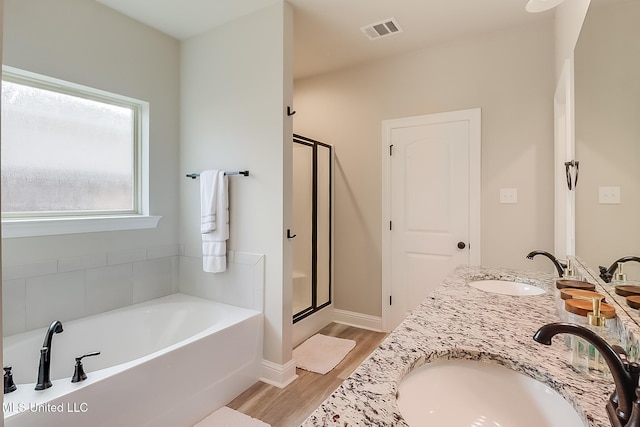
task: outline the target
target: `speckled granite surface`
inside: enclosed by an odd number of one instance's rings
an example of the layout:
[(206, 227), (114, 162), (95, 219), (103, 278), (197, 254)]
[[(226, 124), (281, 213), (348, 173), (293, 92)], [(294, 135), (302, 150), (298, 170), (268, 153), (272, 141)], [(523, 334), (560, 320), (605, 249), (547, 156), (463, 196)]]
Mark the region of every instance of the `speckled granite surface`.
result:
[(640, 337), (640, 310), (629, 307), (626, 302), (626, 298), (615, 293), (615, 286), (604, 282), (593, 268), (585, 263), (579, 258), (575, 258), (574, 264), (577, 268), (578, 272), (588, 281), (596, 284), (597, 290), (606, 295), (609, 294), (608, 300), (612, 300), (616, 302), (621, 309), (617, 309), (617, 321), (622, 345), (627, 350), (628, 356), (630, 361), (640, 361), (640, 343), (638, 340)]
[[(575, 372), (568, 362), (568, 350), (560, 336), (555, 337), (551, 346), (542, 345), (531, 339), (537, 329), (545, 324), (556, 321), (553, 289), (556, 278), (550, 274), (491, 269), (479, 267), (460, 266), (422, 304), (407, 317), (328, 399), (308, 417), (302, 426), (407, 426), (396, 404), (397, 383), (413, 368), (439, 359), (458, 358), (501, 364), (541, 381), (557, 391), (574, 406), (591, 427), (610, 427), (605, 408), (608, 397), (613, 388), (613, 382)], [(487, 293), (468, 286), (468, 281), (499, 278), (524, 281), (550, 291), (538, 296), (519, 297)]]

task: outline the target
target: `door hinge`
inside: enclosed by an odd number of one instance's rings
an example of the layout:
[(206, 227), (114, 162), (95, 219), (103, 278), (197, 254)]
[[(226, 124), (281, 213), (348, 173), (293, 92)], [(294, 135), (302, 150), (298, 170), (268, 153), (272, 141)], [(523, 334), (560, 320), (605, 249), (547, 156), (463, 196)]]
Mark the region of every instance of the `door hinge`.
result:
[(392, 305), (392, 297), (390, 294), (389, 299), (389, 305)]
[(392, 151), (393, 145), (392, 143), (389, 147), (389, 155), (392, 156)]

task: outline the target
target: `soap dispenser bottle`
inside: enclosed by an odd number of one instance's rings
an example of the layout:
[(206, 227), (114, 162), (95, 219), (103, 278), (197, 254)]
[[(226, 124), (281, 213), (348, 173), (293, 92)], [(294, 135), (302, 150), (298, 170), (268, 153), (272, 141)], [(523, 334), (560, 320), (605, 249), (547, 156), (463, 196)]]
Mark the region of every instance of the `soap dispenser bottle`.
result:
[[(610, 378), (611, 374), (605, 360), (596, 348), (589, 342), (579, 337), (575, 337), (572, 341), (571, 363), (578, 371), (585, 372), (601, 377)], [(599, 335), (611, 345), (619, 344), (613, 335), (611, 334), (606, 326), (606, 318), (601, 312), (602, 296), (596, 296), (586, 298), (576, 296), (575, 299), (590, 299), (592, 302), (592, 311), (587, 314), (586, 319), (587, 327)]]
[(573, 266), (572, 259), (567, 257), (566, 262), (566, 266), (564, 270), (564, 276), (562, 276), (566, 279), (581, 280), (583, 278), (577, 275)]
[(620, 284), (627, 282), (627, 277), (623, 270), (624, 263), (620, 262), (618, 262), (616, 271), (613, 276), (612, 283), (614, 286)]

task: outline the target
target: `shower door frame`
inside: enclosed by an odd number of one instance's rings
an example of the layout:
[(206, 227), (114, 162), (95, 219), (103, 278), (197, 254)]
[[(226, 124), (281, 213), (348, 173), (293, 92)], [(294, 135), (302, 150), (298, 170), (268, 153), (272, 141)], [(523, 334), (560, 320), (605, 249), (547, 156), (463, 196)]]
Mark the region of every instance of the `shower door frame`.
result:
[[(293, 324), (315, 313), (332, 304), (333, 264), (333, 184), (333, 146), (294, 133), (292, 142), (311, 147), (312, 151), (312, 242), (312, 274), (311, 305), (303, 310), (293, 314)], [(329, 222), (328, 226), (329, 230), (328, 243), (329, 248), (328, 261), (329, 270), (328, 275), (328, 300), (320, 305), (318, 305), (317, 291), (318, 287), (317, 279), (318, 265), (317, 266), (318, 252), (317, 243), (318, 237), (317, 233), (318, 203), (318, 146), (326, 147), (329, 151), (329, 204), (328, 208), (329, 212)]]

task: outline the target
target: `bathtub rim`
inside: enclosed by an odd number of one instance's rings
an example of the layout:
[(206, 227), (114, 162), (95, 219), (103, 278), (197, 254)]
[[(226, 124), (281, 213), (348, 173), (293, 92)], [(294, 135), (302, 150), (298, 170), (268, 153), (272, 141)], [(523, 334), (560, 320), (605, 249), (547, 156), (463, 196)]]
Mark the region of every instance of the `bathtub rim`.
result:
[[(82, 389), (114, 375), (129, 370), (150, 360), (204, 338), (228, 327), (255, 317), (259, 317), (264, 321), (263, 313), (256, 310), (193, 296), (181, 293), (175, 293), (166, 296), (77, 319), (71, 320), (67, 322), (78, 321), (111, 315), (124, 311), (156, 305), (162, 302), (202, 302), (214, 306), (221, 306), (228, 307), (242, 314), (242, 318), (221, 328), (217, 325), (213, 325), (187, 338), (148, 354), (129, 361), (94, 371), (88, 371), (86, 380), (76, 383), (71, 383), (71, 375), (60, 379), (52, 380), (52, 387), (41, 391), (34, 391), (35, 383), (19, 383), (16, 391), (4, 395), (4, 420), (8, 419), (23, 412), (20, 408), (20, 403), (36, 406), (45, 405), (50, 402), (60, 399), (69, 394)], [(19, 333), (5, 338), (17, 337), (26, 333)], [(35, 371), (34, 379), (37, 375), (37, 371)], [(28, 330), (27, 334), (33, 332)]]

